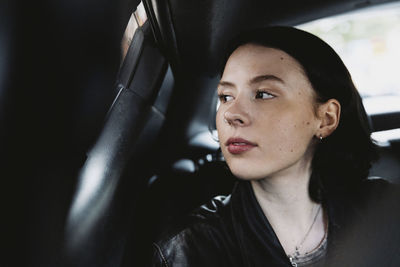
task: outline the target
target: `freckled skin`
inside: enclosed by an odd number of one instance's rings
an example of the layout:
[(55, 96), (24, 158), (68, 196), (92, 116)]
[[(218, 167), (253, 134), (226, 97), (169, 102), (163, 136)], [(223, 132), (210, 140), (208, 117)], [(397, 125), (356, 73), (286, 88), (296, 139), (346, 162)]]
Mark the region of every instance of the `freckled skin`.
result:
[[(231, 96), (230, 100), (221, 104), (217, 112), (216, 121), (221, 148), (227, 163), (233, 174), (242, 179), (262, 179), (290, 172), (296, 173), (302, 168), (309, 168), (312, 157), (315, 143), (314, 137), (320, 125), (320, 121), (315, 115), (313, 107), (315, 100), (314, 92), (299, 63), (290, 56), (281, 50), (250, 44), (246, 44), (235, 50), (228, 60), (221, 81), (227, 81), (235, 85), (232, 87), (218, 87), (218, 93)], [(241, 137), (256, 144), (255, 148), (240, 154), (230, 154), (225, 143), (229, 137)], [(258, 75), (267, 75), (279, 77), (284, 83), (269, 80), (250, 85), (249, 80)], [(257, 90), (266, 90), (275, 97), (265, 99), (260, 99), (255, 97)], [(230, 124), (223, 120), (228, 119)]]

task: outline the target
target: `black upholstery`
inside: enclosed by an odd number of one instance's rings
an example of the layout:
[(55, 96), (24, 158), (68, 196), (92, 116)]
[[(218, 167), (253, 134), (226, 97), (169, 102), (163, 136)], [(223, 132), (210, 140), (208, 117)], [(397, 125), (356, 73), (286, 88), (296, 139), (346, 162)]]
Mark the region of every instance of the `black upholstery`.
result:
[(115, 96), (114, 85), (119, 66), (119, 46), (122, 35), (135, 1), (126, 0), (110, 1), (34, 1), (12, 0), (14, 1), (0, 1), (0, 149), (2, 153), (0, 164), (2, 216), (1, 225), (1, 249), (0, 266), (61, 266), (63, 261), (60, 252), (63, 245), (65, 220), (76, 180), (77, 174), (85, 160), (85, 154), (93, 143)]
[(113, 105), (108, 114), (106, 122), (96, 143), (91, 150), (79, 176), (79, 181), (67, 222), (66, 243), (66, 254), (72, 266), (117, 266), (121, 264), (124, 249), (135, 211), (132, 209), (141, 194), (147, 177), (144, 172), (149, 156), (153, 154), (154, 143), (163, 124), (165, 110), (173, 84), (173, 80), (166, 61), (156, 47), (149, 26), (147, 24), (137, 30), (131, 45), (135, 46), (136, 50), (129, 49), (125, 62), (120, 72), (118, 87), (120, 91)]

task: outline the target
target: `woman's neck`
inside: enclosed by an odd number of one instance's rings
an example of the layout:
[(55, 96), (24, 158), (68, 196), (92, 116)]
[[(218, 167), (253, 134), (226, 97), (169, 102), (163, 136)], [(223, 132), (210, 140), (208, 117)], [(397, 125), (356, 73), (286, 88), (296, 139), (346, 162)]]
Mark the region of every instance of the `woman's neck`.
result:
[(312, 249), (317, 246), (323, 237), (325, 232), (325, 228), (323, 212), (317, 213), (320, 205), (311, 200), (308, 191), (308, 186), (311, 173), (311, 168), (307, 168), (301, 168), (276, 175), (259, 180), (252, 180), (251, 182), (256, 198), (264, 213), (270, 223), (287, 254), (291, 254), (303, 239), (315, 219), (315, 223), (303, 245), (305, 251)]
[[(283, 216), (289, 219), (296, 219), (299, 223), (303, 223), (307, 224), (309, 220), (308, 214), (316, 204), (311, 199), (308, 192), (309, 175), (305, 177), (297, 177), (293, 178), (289, 177), (281, 177), (267, 178), (260, 180), (255, 180), (251, 181), (252, 186), (256, 197), (263, 211), (268, 218), (271, 216)], [(272, 221), (275, 218), (271, 218)]]
[(280, 211), (284, 211), (290, 209), (294, 211), (295, 213), (304, 211), (304, 209), (299, 210), (299, 206), (304, 208), (312, 206), (314, 204), (309, 195), (308, 190), (310, 175), (310, 171), (305, 173), (298, 173), (295, 177), (288, 175), (270, 177), (259, 180), (252, 180), (251, 182), (253, 189), (260, 204), (265, 204), (269, 208), (277, 207)]

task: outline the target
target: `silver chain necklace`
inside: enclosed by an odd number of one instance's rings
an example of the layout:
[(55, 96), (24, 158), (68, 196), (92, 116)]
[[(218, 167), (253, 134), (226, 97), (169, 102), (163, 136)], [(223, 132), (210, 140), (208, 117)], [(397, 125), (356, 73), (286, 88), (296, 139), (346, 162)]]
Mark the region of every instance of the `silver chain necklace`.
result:
[(315, 223), (321, 209), (321, 205), (320, 205), (313, 220), (313, 221), (305, 235), (301, 241), (295, 248), (295, 252), (291, 254), (288, 255), (288, 257), (293, 267), (297, 267), (297, 263), (294, 261), (297, 260), (300, 255), (300, 249), (302, 248), (303, 244), (307, 238), (311, 231)]

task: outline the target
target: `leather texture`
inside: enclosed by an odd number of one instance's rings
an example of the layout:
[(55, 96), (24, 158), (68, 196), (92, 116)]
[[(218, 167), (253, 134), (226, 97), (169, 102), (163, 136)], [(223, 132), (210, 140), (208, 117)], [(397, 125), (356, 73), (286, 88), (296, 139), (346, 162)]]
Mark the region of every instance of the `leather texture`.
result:
[[(292, 266), (271, 226), (262, 211), (255, 197), (250, 182), (240, 181), (235, 186), (231, 195), (216, 197), (176, 224), (165, 233), (163, 238), (154, 244), (154, 253), (152, 266), (176, 267), (215, 266)], [(397, 186), (391, 185), (382, 180), (369, 180), (364, 182), (356, 189), (327, 194), (323, 204), (329, 218), (328, 231), (328, 246), (324, 266), (397, 266), (400, 262), (400, 255), (398, 247), (400, 240), (399, 221), (399, 210), (396, 206), (399, 202), (399, 190)]]

